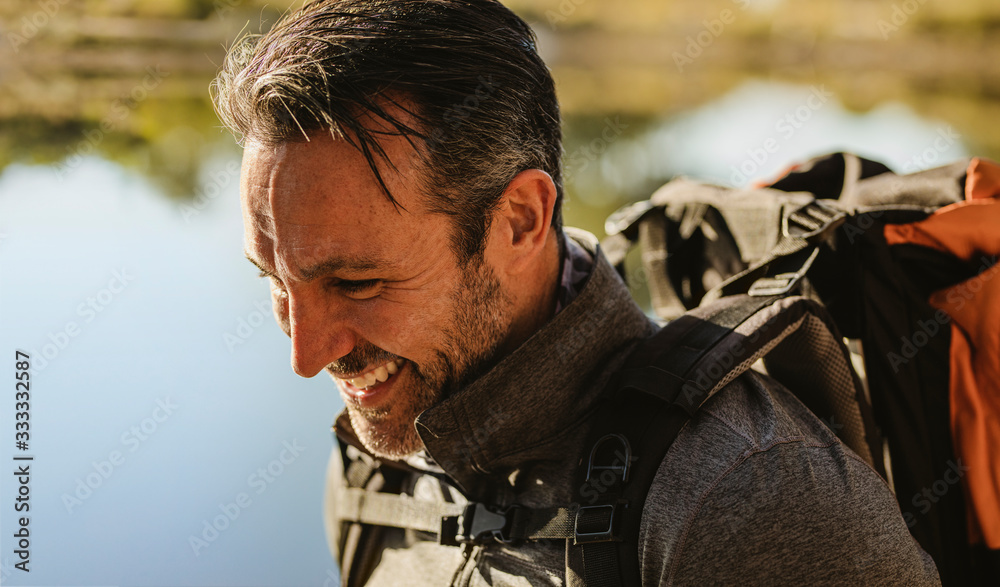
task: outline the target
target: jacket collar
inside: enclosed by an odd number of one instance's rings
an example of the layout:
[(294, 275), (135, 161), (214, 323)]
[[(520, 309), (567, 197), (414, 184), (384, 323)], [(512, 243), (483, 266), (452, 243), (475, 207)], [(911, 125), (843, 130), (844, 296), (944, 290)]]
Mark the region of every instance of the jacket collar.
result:
[[(638, 340), (652, 333), (656, 328), (633, 301), (628, 290), (601, 252), (594, 236), (567, 228), (567, 234), (594, 256), (594, 268), (579, 295), (518, 348), (473, 383), (421, 414), (416, 421), (417, 431), (431, 459), (469, 496), (481, 496), (512, 469), (529, 460), (568, 458), (566, 454), (553, 454), (545, 449), (549, 443), (582, 421), (592, 408), (606, 381)], [(346, 414), (341, 414), (335, 427), (342, 438), (353, 436)]]

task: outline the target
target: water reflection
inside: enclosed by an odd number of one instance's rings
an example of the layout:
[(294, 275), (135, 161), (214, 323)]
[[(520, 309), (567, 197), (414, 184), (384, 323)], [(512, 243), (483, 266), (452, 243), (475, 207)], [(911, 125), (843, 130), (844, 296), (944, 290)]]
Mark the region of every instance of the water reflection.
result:
[[(24, 585), (82, 584), (173, 585), (299, 585), (323, 583), (332, 564), (325, 545), (320, 515), (324, 469), (331, 445), (329, 426), (341, 403), (329, 378), (300, 379), (288, 367), (289, 343), (271, 318), (268, 290), (242, 256), (242, 236), (236, 182), (219, 183), (219, 195), (191, 216), (148, 180), (118, 164), (88, 156), (61, 182), (49, 166), (9, 166), (0, 179), (3, 241), (0, 245), (4, 326), (0, 346), (32, 354), (32, 451), (36, 473), (32, 486), (32, 573), (15, 581)], [(209, 161), (206, 178), (224, 178), (237, 162), (231, 157)], [(5, 409), (2, 425), (12, 431), (13, 415)], [(5, 496), (11, 479), (3, 479)]]
[(845, 149), (885, 163), (899, 172), (911, 172), (943, 164), (967, 155), (962, 136), (947, 122), (922, 119), (906, 106), (893, 102), (861, 114), (847, 111), (834, 93), (822, 85), (806, 86), (758, 82), (751, 82), (720, 98), (690, 112), (643, 126), (631, 137), (622, 135), (629, 126), (619, 118), (606, 120), (608, 125), (590, 141), (583, 140), (567, 154), (567, 183), (582, 205), (603, 209), (648, 196), (655, 187), (676, 176), (684, 175), (725, 185), (742, 186), (776, 176), (792, 164), (817, 155)]

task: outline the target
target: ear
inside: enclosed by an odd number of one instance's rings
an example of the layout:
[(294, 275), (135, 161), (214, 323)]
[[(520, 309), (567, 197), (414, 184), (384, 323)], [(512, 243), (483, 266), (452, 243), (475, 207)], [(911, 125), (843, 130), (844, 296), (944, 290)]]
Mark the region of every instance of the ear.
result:
[(544, 171), (537, 169), (529, 169), (521, 172), (510, 182), (502, 197), (500, 206), (494, 216), (491, 229), (503, 261), (508, 273), (516, 274), (521, 272), (543, 252), (550, 234), (556, 196), (556, 188), (550, 176)]

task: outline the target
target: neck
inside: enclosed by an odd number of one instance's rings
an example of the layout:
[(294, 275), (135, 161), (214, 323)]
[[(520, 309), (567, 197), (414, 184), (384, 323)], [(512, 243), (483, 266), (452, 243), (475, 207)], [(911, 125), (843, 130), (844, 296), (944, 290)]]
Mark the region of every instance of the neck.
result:
[(513, 305), (513, 318), (510, 330), (502, 348), (502, 355), (507, 355), (529, 338), (554, 316), (556, 300), (560, 276), (560, 248), (559, 241), (561, 237), (554, 228), (550, 228), (544, 250), (535, 264), (519, 280), (518, 287), (508, 288)]

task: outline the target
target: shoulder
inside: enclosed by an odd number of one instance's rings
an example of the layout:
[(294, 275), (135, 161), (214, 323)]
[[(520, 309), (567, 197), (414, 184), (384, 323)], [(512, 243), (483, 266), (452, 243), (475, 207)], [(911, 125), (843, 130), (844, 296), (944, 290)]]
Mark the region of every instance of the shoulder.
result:
[(835, 434), (784, 388), (766, 377), (752, 372), (725, 386), (684, 428), (662, 462), (650, 489), (641, 523), (639, 553), (644, 584), (666, 585), (695, 583), (792, 584), (861, 583), (868, 584), (937, 584), (937, 574), (932, 562), (910, 536), (891, 491), (876, 472), (836, 438)]

